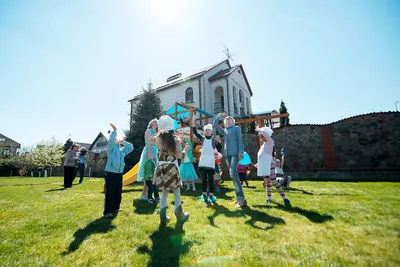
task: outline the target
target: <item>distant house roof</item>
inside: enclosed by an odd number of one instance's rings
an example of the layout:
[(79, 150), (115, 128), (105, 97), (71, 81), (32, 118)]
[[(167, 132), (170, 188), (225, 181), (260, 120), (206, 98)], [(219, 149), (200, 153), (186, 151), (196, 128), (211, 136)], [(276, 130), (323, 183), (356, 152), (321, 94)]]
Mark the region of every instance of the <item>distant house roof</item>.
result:
[[(20, 143), (19, 143), (4, 135), (0, 133), (0, 141), (3, 142), (7, 142), (8, 145), (12, 144), (11, 145), (16, 147), (19, 148), (21, 147)], [(4, 141), (1, 140), (5, 139), (4, 140)]]
[(226, 77), (233, 73), (233, 72), (239, 68), (240, 68), (241, 71), (247, 86), (249, 89), (250, 95), (253, 96), (253, 94), (249, 83), (247, 77), (241, 64), (239, 65), (237, 65), (225, 70), (222, 70), (218, 72), (209, 78), (209, 80), (210, 82), (216, 80)]
[(109, 140), (109, 138), (110, 134), (106, 131), (101, 131), (97, 136), (90, 146), (89, 149), (90, 150), (92, 150), (93, 147), (96, 143), (99, 138), (104, 137), (108, 140)]
[[(104, 137), (108, 140), (109, 140), (110, 135), (111, 131), (101, 131), (97, 136), (93, 142), (92, 144), (88, 144), (89, 146), (88, 150), (92, 150), (93, 146), (95, 145), (99, 138)], [(117, 136), (121, 136), (119, 133)]]
[[(220, 62), (194, 72), (186, 75), (178, 79), (174, 80), (171, 81), (156, 88), (154, 89), (158, 92), (164, 90), (181, 83), (201, 76), (207, 72), (208, 71), (214, 68), (223, 63), (227, 63), (229, 67), (231, 67), (228, 59)], [(140, 94), (131, 99), (127, 101), (129, 102), (133, 101), (137, 99), (142, 95)]]

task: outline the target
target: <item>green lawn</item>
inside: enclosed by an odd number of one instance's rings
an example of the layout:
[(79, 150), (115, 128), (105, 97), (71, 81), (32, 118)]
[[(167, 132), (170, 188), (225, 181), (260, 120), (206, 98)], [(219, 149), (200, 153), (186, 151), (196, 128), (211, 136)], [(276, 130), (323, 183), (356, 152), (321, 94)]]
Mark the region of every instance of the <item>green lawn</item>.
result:
[[(182, 226), (176, 225), (171, 203), (167, 213), (173, 217), (167, 228), (160, 229), (156, 206), (139, 200), (142, 184), (124, 187), (121, 211), (115, 219), (102, 219), (102, 212), (104, 196), (101, 191), (103, 179), (88, 179), (81, 185), (75, 185), (72, 189), (62, 190), (62, 178), (0, 178), (0, 236), (0, 266), (91, 266), (95, 265), (114, 266), (292, 266), (400, 266), (400, 183), (292, 182), (293, 190), (286, 192), (294, 207), (286, 209), (278, 193), (273, 189), (273, 204), (265, 205), (265, 192), (260, 181), (250, 181), (257, 188), (243, 188), (250, 207), (240, 210), (230, 204), (234, 199), (233, 183), (225, 182), (222, 193), (218, 194), (218, 205), (209, 206), (199, 201), (200, 191), (189, 193), (182, 189), (184, 210), (191, 213), (190, 219)], [(173, 201), (172, 193), (169, 198), (169, 204)]]

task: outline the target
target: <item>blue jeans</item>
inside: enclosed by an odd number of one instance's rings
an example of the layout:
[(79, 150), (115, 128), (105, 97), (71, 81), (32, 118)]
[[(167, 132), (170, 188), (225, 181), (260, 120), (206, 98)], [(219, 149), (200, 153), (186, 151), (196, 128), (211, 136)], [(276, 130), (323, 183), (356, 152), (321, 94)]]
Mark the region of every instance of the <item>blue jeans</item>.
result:
[(226, 157), (226, 161), (229, 169), (230, 176), (233, 182), (235, 187), (235, 191), (236, 197), (238, 201), (244, 200), (244, 196), (241, 183), (240, 182), (240, 181), (237, 170), (238, 164), (238, 155), (232, 155)]

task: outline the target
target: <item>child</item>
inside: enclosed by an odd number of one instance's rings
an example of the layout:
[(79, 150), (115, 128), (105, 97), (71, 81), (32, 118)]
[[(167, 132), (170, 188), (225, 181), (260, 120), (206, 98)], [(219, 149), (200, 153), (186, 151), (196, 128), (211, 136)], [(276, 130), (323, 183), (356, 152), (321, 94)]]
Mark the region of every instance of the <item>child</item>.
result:
[(193, 163), (192, 144), (188, 138), (186, 138), (186, 145), (189, 146), (189, 149), (185, 154), (182, 160), (182, 162), (180, 166), (180, 176), (182, 180), (183, 181), (187, 182), (186, 185), (187, 186), (186, 190), (190, 190), (190, 183), (192, 186), (193, 191), (196, 191), (195, 182), (198, 178), (195, 168), (193, 167)]
[(83, 181), (85, 170), (87, 166), (87, 161), (86, 159), (87, 149), (84, 147), (83, 146), (80, 150), (79, 155), (79, 161), (80, 159), (79, 167), (79, 171), (80, 177), (79, 184), (82, 184), (83, 182)]
[(218, 150), (218, 146), (217, 145), (217, 150), (214, 151), (215, 161), (215, 172), (214, 176), (215, 184), (215, 191), (216, 193), (220, 193), (220, 190), (219, 183), (221, 179), (220, 170), (221, 172), (220, 163), (222, 158), (222, 154), (220, 154), (220, 150)]
[(206, 125), (203, 129), (204, 135), (199, 134), (195, 126), (196, 118), (195, 114), (192, 117), (192, 122), (193, 132), (198, 139), (202, 141), (202, 147), (200, 159), (199, 164), (199, 169), (200, 175), (202, 179), (203, 191), (201, 198), (202, 203), (207, 201), (207, 186), (209, 186), (208, 200), (213, 203), (216, 202), (216, 197), (213, 195), (214, 189), (215, 160), (214, 151), (216, 150), (215, 145), (215, 141), (212, 137), (213, 132), (213, 128), (211, 124)]
[[(173, 191), (175, 198), (175, 207), (174, 211), (178, 221), (182, 222), (187, 220), (189, 217), (189, 213), (183, 212), (180, 190), (182, 183), (179, 177), (179, 169), (177, 159), (182, 159), (182, 154), (180, 150), (180, 143), (178, 138), (173, 135), (174, 124), (172, 118), (164, 114), (158, 121), (159, 132), (150, 138), (150, 142), (155, 143), (158, 148), (158, 162), (155, 168), (155, 172), (153, 180), (153, 183), (157, 188), (162, 189), (162, 195), (160, 203), (160, 225), (165, 226), (170, 218), (166, 216), (167, 198), (170, 190)], [(185, 146), (185, 152), (187, 153), (189, 146)]]
[(257, 167), (257, 176), (263, 176), (266, 184), (267, 198), (267, 204), (272, 203), (271, 196), (271, 184), (274, 185), (284, 200), (285, 206), (291, 206), (289, 199), (287, 199), (281, 185), (277, 182), (275, 172), (275, 163), (273, 159), (273, 154), (274, 140), (270, 136), (272, 135), (272, 131), (269, 127), (265, 127), (259, 128), (257, 126), (256, 130), (262, 143), (263, 143), (258, 152), (258, 163), (254, 166)]
[(108, 218), (113, 217), (119, 210), (122, 197), (122, 178), (124, 170), (125, 164), (124, 157), (134, 150), (132, 143), (127, 142), (120, 136), (117, 137), (117, 129), (114, 124), (110, 123), (110, 125), (113, 129), (113, 131), (110, 135), (108, 143), (107, 154), (107, 161), (105, 169), (105, 193), (104, 216)]
[[(156, 144), (150, 144), (149, 140), (152, 136), (156, 134), (157, 128), (158, 127), (157, 123), (157, 119), (154, 119), (149, 122), (147, 129), (145, 133), (145, 146), (142, 152), (139, 164), (139, 169), (138, 176), (137, 180), (140, 181), (145, 180), (145, 184), (147, 188), (147, 195), (143, 196), (143, 193), (145, 193), (145, 187), (143, 190), (141, 199), (145, 200), (147, 199), (150, 204), (152, 204), (159, 201), (159, 196), (157, 188), (153, 185), (152, 181), (154, 174), (155, 167), (158, 159), (158, 150)], [(154, 191), (155, 200), (152, 196)]]
[(74, 179), (75, 173), (75, 169), (76, 163), (80, 162), (78, 157), (77, 152), (79, 149), (79, 145), (75, 144), (73, 144), (70, 150), (66, 151), (65, 158), (63, 166), (64, 168), (64, 188), (71, 188)]
[(289, 190), (290, 188), (289, 186), (292, 179), (291, 176), (285, 176), (283, 171), (284, 159), (284, 153), (283, 148), (281, 152), (282, 156), (281, 160), (277, 159), (275, 160), (276, 168), (275, 166), (275, 171), (277, 178), (278, 183), (283, 186), (286, 190)]
[(249, 186), (248, 182), (246, 178), (247, 174), (247, 170), (245, 165), (239, 164), (238, 165), (238, 169), (237, 167), (239, 177), (241, 182), (241, 184), (242, 186), (244, 181), (246, 185), (247, 188)]
[[(247, 202), (245, 199), (242, 187), (238, 176), (237, 169), (238, 162), (243, 158), (244, 149), (244, 145), (242, 139), (241, 127), (235, 126), (235, 121), (232, 117), (228, 116), (224, 113), (219, 113), (214, 121), (214, 126), (218, 132), (224, 135), (225, 141), (224, 150), (224, 154), (229, 170), (230, 176), (234, 184), (235, 188), (235, 192), (237, 201), (233, 203), (236, 204), (236, 208), (242, 208), (247, 206)], [(225, 129), (220, 126), (219, 124), (222, 117), (225, 117), (224, 121)]]

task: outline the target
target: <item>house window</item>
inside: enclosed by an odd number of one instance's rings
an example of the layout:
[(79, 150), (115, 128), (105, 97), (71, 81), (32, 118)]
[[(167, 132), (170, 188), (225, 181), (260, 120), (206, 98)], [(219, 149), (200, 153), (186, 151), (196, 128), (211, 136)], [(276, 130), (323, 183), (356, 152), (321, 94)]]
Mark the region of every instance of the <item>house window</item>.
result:
[(3, 156), (6, 157), (10, 156), (11, 152), (11, 150), (9, 149), (4, 149), (3, 152)]
[(101, 141), (96, 144), (96, 147), (102, 147), (107, 146), (107, 141), (105, 140), (106, 141)]
[(193, 90), (190, 86), (186, 91), (185, 98), (185, 102), (187, 103), (191, 103), (195, 102), (193, 100)]
[(5, 142), (5, 138), (0, 138), (0, 142)]
[(250, 113), (250, 106), (249, 102), (250, 104), (249, 99), (247, 96), (246, 100), (246, 104), (247, 112), (248, 116)]
[(237, 105), (237, 94), (235, 86), (233, 86), (233, 94), (234, 110), (234, 114), (235, 116), (238, 112)]
[(239, 102), (242, 103), (243, 101), (243, 95), (242, 90), (239, 90)]

